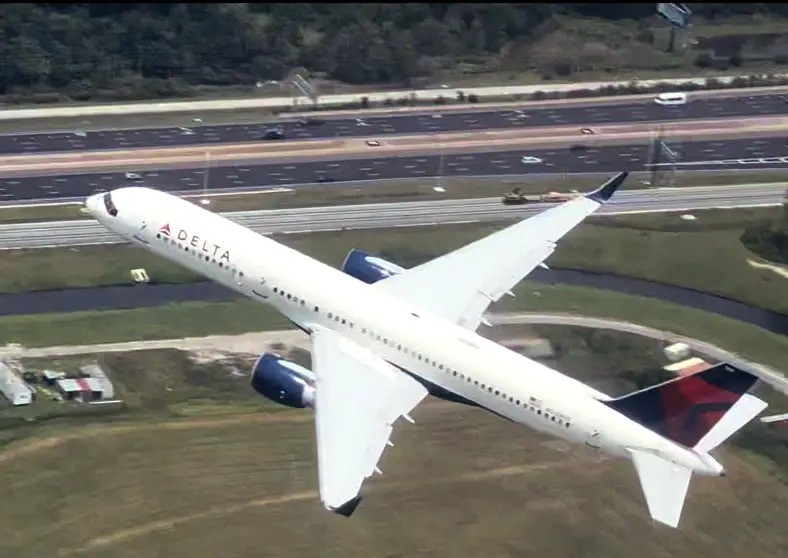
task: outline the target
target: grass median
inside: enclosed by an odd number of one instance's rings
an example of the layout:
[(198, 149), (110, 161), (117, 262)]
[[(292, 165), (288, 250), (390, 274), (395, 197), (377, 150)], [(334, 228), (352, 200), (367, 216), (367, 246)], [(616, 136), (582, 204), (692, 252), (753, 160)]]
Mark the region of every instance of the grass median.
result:
[[(548, 261), (550, 266), (610, 273), (662, 282), (711, 293), (775, 311), (788, 312), (788, 299), (785, 295), (787, 279), (769, 268), (755, 268), (747, 261), (759, 258), (745, 248), (740, 239), (745, 230), (780, 220), (782, 208), (754, 208), (734, 210), (707, 210), (694, 212), (695, 221), (682, 220), (678, 214), (641, 214), (593, 218), (573, 231), (559, 243), (557, 251)], [(197, 275), (153, 254), (128, 246), (97, 246), (66, 249), (47, 249), (0, 252), (0, 292), (5, 293), (131, 283), (129, 269), (144, 267), (154, 282), (192, 282), (199, 279)], [(277, 240), (333, 266), (339, 266), (349, 249), (358, 247), (409, 267), (449, 251), (504, 227), (504, 222), (401, 229), (335, 232), (274, 236)]]

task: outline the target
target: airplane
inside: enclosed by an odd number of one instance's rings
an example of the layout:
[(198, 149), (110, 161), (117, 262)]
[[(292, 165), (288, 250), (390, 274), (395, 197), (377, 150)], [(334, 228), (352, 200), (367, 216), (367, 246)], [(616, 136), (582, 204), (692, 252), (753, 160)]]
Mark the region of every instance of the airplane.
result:
[(610, 396), (476, 333), (490, 304), (511, 293), (512, 288), (553, 253), (559, 239), (608, 202), (629, 174), (621, 172), (593, 191), (518, 222), (456, 250), (408, 270), (354, 248), (338, 270), (193, 203), (161, 191), (139, 186), (124, 187), (86, 197), (85, 207), (96, 220), (131, 243), (177, 263), (254, 300), (274, 307), (311, 338), (311, 370), (289, 362), (274, 353), (263, 353), (251, 369), (250, 382), (255, 391), (285, 406), (314, 409), (319, 495), (323, 508), (349, 518), (360, 502), (362, 484), (376, 472), (398, 418), (413, 422), (409, 414), (427, 395), (477, 407), (540, 432), (633, 462), (652, 519), (677, 528), (692, 475), (723, 476), (726, 471), (709, 453), (764, 410), (766, 403), (748, 393), (758, 377), (725, 362), (693, 375), (678, 378), (619, 397)]

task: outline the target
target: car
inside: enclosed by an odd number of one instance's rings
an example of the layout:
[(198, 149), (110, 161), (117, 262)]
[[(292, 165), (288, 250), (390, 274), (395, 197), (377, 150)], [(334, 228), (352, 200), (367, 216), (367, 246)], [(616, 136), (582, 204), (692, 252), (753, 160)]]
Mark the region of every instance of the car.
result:
[(539, 164), (543, 162), (541, 158), (530, 156), (523, 156), (521, 159), (521, 163), (524, 164)]
[(324, 175), (320, 175), (316, 178), (316, 182), (321, 183), (325, 183), (334, 182), (334, 178)]
[(285, 139), (285, 135), (282, 129), (276, 129), (272, 128), (265, 131), (264, 135), (263, 135), (262, 139), (267, 140), (278, 140)]
[(669, 106), (676, 105), (683, 105), (687, 103), (687, 95), (684, 93), (679, 93), (676, 92), (672, 93), (663, 93), (654, 98), (654, 102), (657, 104)]
[(314, 118), (302, 118), (298, 120), (298, 124), (304, 126), (316, 126), (324, 124), (325, 120)]
[(140, 174), (129, 172), (124, 173), (124, 175), (127, 180), (142, 180), (142, 176)]
[(595, 130), (591, 128), (581, 128), (581, 134), (587, 135), (591, 135), (596, 134), (596, 130)]
[(569, 151), (572, 152), (581, 152), (587, 150), (588, 148), (586, 145), (582, 144), (574, 144), (570, 146)]
[(368, 140), (365, 142), (367, 146), (377, 147), (380, 146), (380, 142), (376, 140)]

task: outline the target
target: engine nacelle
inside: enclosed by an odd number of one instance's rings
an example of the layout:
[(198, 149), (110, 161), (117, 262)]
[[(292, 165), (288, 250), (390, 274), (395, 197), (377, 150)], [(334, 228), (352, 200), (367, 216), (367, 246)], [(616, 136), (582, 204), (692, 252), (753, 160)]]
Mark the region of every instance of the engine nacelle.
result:
[(311, 371), (296, 364), (288, 361), (273, 353), (264, 353), (256, 362), (252, 370), (251, 385), (260, 394), (280, 404), (297, 408), (314, 407), (316, 377)]
[(340, 270), (351, 276), (368, 284), (372, 284), (378, 281), (397, 274), (402, 273), (405, 269), (397, 265), (375, 256), (373, 256), (361, 250), (353, 249), (347, 255)]

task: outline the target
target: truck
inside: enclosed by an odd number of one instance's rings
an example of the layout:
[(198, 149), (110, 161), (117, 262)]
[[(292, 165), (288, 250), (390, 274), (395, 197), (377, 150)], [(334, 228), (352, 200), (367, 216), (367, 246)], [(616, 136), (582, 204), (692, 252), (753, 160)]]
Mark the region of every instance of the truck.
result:
[(518, 187), (507, 193), (501, 198), (504, 205), (518, 205), (530, 203), (555, 203), (568, 201), (575, 197), (575, 194), (571, 194), (555, 192), (550, 192), (543, 194), (526, 195), (521, 192), (521, 188)]

